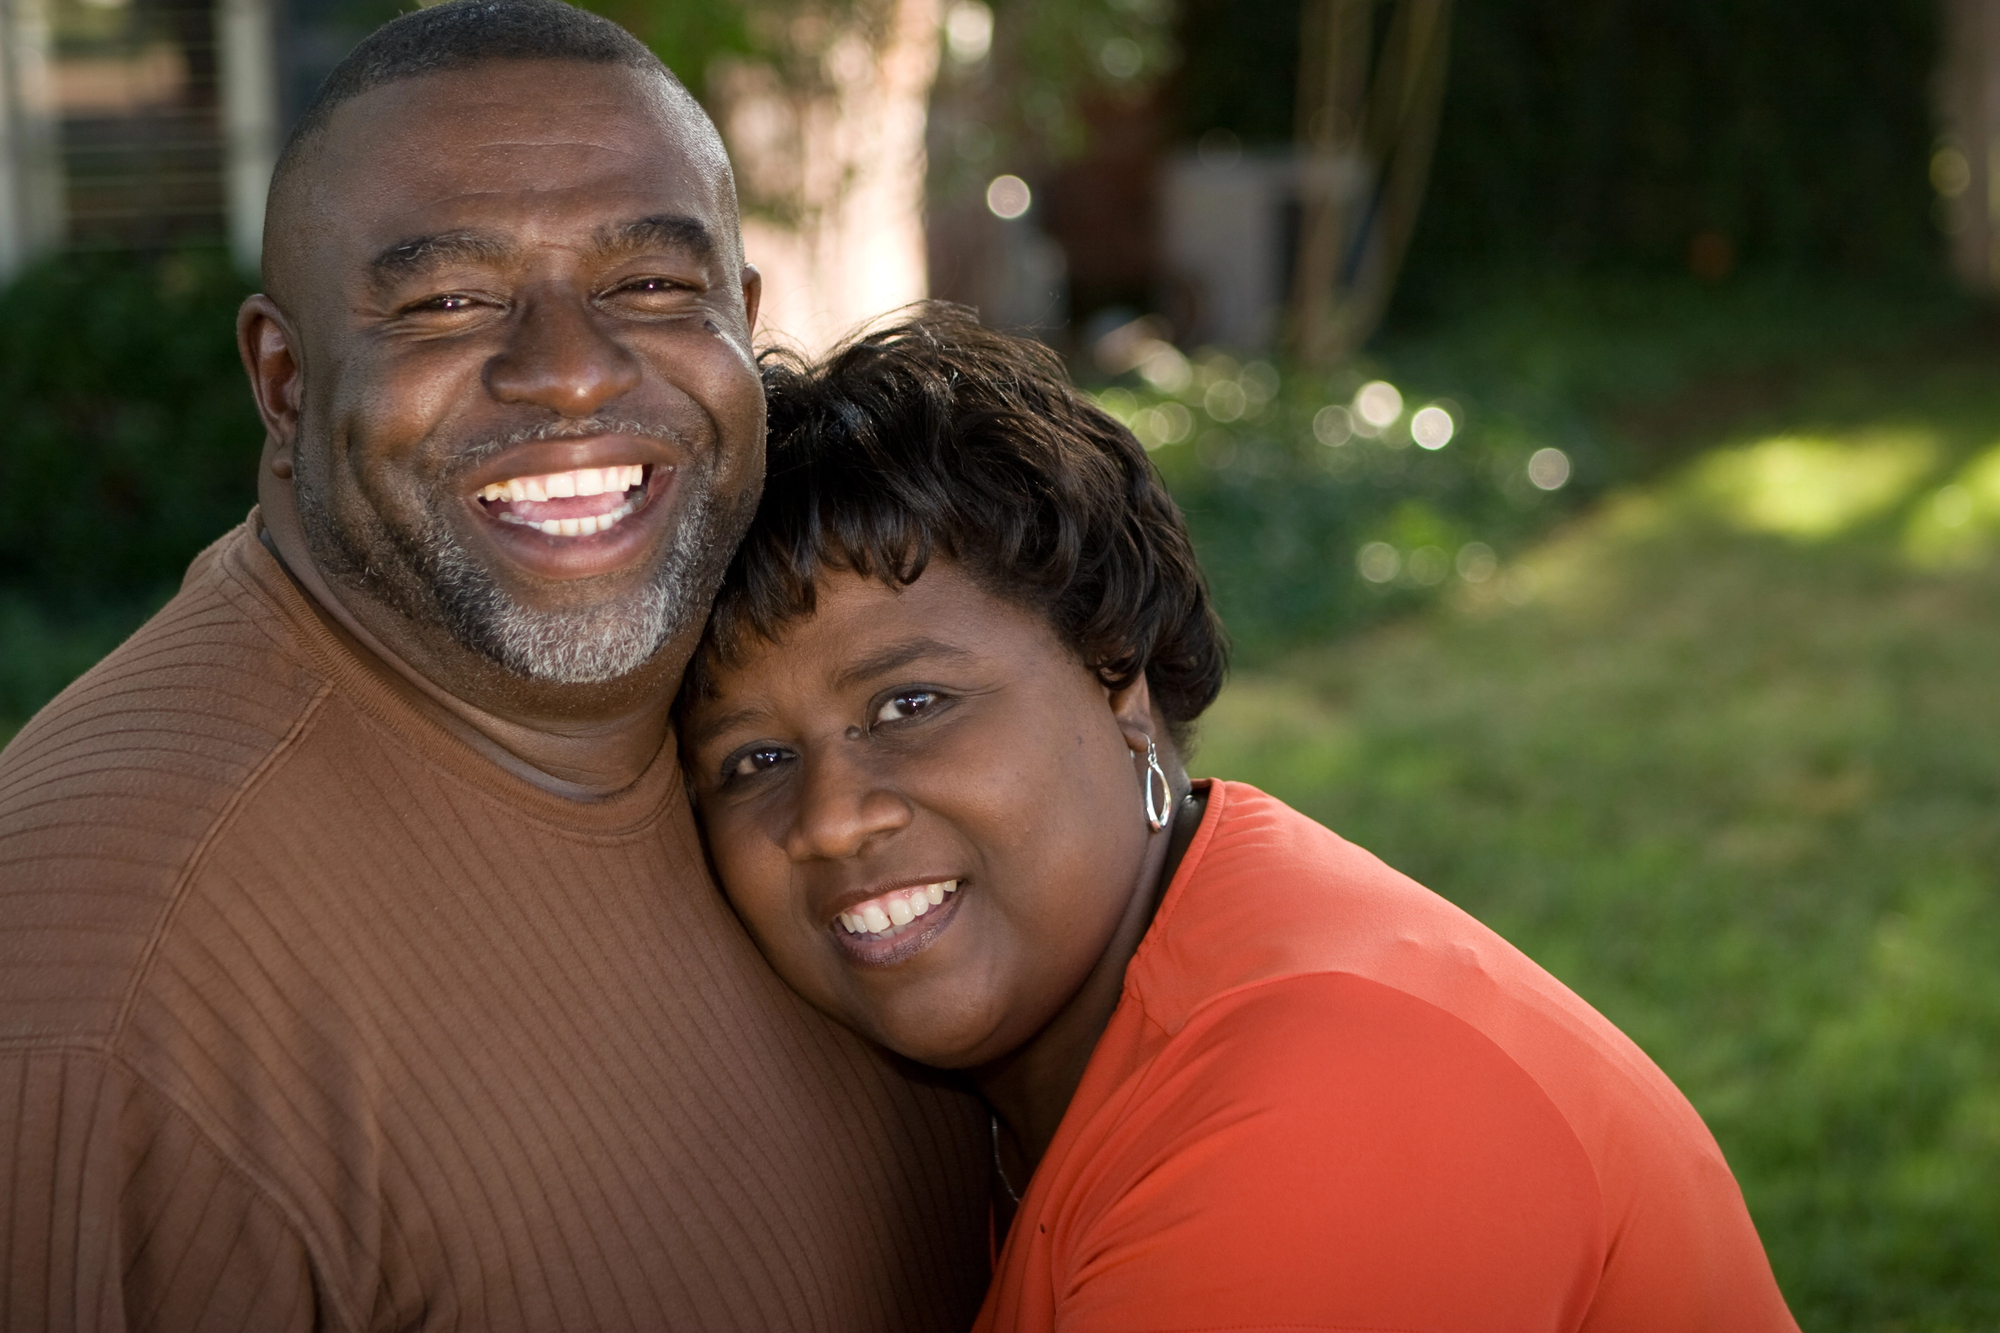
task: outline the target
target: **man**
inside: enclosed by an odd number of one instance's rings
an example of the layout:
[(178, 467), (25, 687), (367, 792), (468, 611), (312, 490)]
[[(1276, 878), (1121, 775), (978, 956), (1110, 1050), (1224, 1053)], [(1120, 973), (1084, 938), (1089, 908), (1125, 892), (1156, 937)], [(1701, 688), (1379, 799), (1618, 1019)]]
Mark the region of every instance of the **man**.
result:
[(969, 1323), (984, 1277), (986, 1146), (977, 1114), (818, 1018), (770, 976), (705, 875), (669, 733), (668, 701), (761, 484), (763, 403), (749, 344), (759, 280), (742, 261), (732, 178), (714, 128), (658, 61), (617, 27), (552, 0), (459, 0), (388, 23), (337, 68), (288, 147), (271, 190), (263, 293), (243, 306), (240, 341), (267, 430), (259, 510), (195, 561), (178, 598), (24, 729), (0, 759), (0, 1256), (0, 1324), (10, 1328), (898, 1329)]

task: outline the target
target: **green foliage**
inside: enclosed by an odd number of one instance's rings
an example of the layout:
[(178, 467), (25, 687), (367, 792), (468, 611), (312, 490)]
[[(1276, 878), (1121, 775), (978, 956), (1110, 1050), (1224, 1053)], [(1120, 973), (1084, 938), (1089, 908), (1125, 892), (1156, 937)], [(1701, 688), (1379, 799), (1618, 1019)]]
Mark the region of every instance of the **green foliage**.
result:
[(0, 435), (0, 589), (27, 590), (50, 604), (141, 600), (174, 581), (193, 554), (243, 517), (254, 500), (255, 467), (263, 437), (238, 361), (233, 334), (235, 308), (247, 290), (219, 252), (189, 251), (159, 256), (78, 254), (47, 261), (0, 293), (0, 400), (9, 404)]
[[(1640, 0), (1482, 0), (1455, 5), (1450, 78), (1428, 198), (1408, 266), (1405, 296), (1423, 296), (1430, 282), (1498, 262), (1573, 266), (1683, 265), (1695, 234), (1713, 231), (1742, 260), (1817, 268), (1907, 268), (1932, 263), (1938, 249), (1926, 170), (1933, 139), (1932, 94), (1943, 6), (1935, 0), (1709, 0), (1667, 5)], [(1186, 56), (1173, 99), (1180, 135), (1189, 142), (1212, 127), (1229, 128), (1249, 144), (1280, 144), (1292, 139), (1300, 0), (1182, 0), (1179, 42)]]
[[(1447, 594), (1488, 568), (1482, 548), (1506, 559), (1608, 488), (1650, 475), (1695, 444), (1684, 425), (1795, 388), (1801, 376), (1829, 363), (1876, 365), (1965, 322), (1967, 304), (1938, 285), (1838, 284), (1783, 275), (1747, 275), (1718, 290), (1681, 276), (1624, 275), (1467, 280), (1455, 294), (1457, 317), (1391, 333), (1366, 362), (1325, 380), (1214, 355), (1196, 357), (1184, 388), (1174, 382), (1171, 358), (1111, 385), (1099, 397), (1146, 439), (1186, 512), (1240, 659), (1253, 664), (1292, 646), (1336, 636)], [(1358, 387), (1379, 378), (1397, 385), (1405, 401), (1400, 417), (1379, 435), (1328, 446), (1315, 433), (1314, 418), (1329, 405), (1351, 411)], [(1448, 444), (1430, 451), (1411, 442), (1411, 416), (1430, 403), (1446, 408), (1456, 427)], [(1528, 464), (1543, 449), (1561, 450), (1571, 470), (1553, 492), (1531, 484)], [(1362, 576), (1361, 550), (1373, 542), (1393, 548), (1396, 571), (1379, 583)]]
[(1712, 0), (1670, 5), (1620, 0), (1581, 6), (1561, 0), (1490, 0), (1456, 7), (1452, 73), (1427, 207), (1412, 253), (1411, 274), (1504, 256), (1577, 264), (1686, 262), (1693, 235), (1713, 230), (1741, 257), (1815, 267), (1906, 267), (1929, 262), (1937, 249), (1926, 170), (1932, 140), (1931, 97), (1943, 7), (1934, 0)]
[(4, 745), (23, 721), (119, 644), (155, 607), (154, 602), (68, 603), (56, 609), (17, 591), (0, 588), (0, 745)]
[(1197, 768), (1263, 784), (1479, 915), (1577, 990), (1638, 1041), (1689, 1094), (1727, 1152), (1800, 1324), (1816, 1330), (1954, 1330), (2000, 1325), (2000, 985), (1990, 961), (2000, 954), (2000, 690), (2000, 402), (1990, 342), (1961, 335), (1877, 356), (1867, 375), (1836, 362), (1760, 399), (1740, 399), (1689, 432), (1708, 451), (1613, 499), (1495, 577), (1392, 629), (1292, 655), (1238, 676), (1206, 723)]
[(710, 61), (723, 54), (744, 54), (754, 49), (748, 23), (751, 6), (719, 0), (709, 3), (653, 3), (649, 0), (599, 0), (584, 6), (615, 20), (652, 48), (697, 98), (705, 96), (706, 71)]

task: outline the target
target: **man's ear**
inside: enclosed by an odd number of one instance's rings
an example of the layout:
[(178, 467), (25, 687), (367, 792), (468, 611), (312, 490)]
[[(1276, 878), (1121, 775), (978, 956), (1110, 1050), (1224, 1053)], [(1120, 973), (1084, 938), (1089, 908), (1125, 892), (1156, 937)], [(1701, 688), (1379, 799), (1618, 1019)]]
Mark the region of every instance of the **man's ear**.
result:
[(237, 330), (239, 353), (247, 373), (255, 402), (267, 432), (264, 465), (278, 477), (289, 478), (292, 467), (292, 449), (297, 430), (302, 392), (302, 362), (295, 333), (283, 314), (269, 297), (260, 293), (248, 297), (238, 311)]
[(760, 310), (762, 282), (761, 273), (754, 265), (744, 263), (742, 275), (742, 291), (745, 310), (746, 330), (754, 335)]

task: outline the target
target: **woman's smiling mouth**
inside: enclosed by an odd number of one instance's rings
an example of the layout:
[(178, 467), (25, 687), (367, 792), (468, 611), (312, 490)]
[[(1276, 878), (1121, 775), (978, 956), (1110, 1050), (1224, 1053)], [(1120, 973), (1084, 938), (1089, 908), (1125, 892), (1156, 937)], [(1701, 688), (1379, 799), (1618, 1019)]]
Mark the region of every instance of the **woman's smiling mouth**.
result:
[(839, 911), (831, 925), (833, 933), (848, 953), (858, 961), (877, 966), (899, 962), (928, 946), (955, 913), (960, 881), (954, 878), (885, 891)]

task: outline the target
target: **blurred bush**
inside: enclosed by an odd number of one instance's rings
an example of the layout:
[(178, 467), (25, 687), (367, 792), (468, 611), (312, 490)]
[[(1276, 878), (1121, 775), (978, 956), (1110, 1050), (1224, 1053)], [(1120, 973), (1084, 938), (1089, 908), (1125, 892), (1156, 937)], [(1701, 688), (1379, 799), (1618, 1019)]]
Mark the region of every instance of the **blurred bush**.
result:
[[(152, 600), (174, 585), (191, 556), (243, 517), (254, 500), (255, 467), (263, 437), (238, 361), (233, 334), (235, 309), (248, 289), (219, 251), (183, 251), (162, 255), (74, 254), (45, 261), (0, 293), (0, 400), (8, 404), (5, 425), (0, 427), (0, 592), (61, 614), (94, 606)], [(11, 658), (21, 612), (5, 615)]]
[(1857, 384), (1893, 386), (1898, 366), (1938, 342), (1963, 341), (1973, 307), (1935, 275), (1924, 281), (1829, 281), (1780, 272), (1749, 273), (1718, 289), (1684, 274), (1630, 273), (1463, 280), (1458, 318), (1393, 328), (1364, 360), (1329, 377), (1206, 351), (1186, 358), (1137, 323), (1099, 345), (1133, 367), (1098, 389), (1099, 400), (1147, 443), (1184, 510), (1242, 662), (1252, 666), (1288, 649), (1337, 637), (1475, 583), (1506, 593), (1508, 561), (1606, 489), (1650, 477), (1714, 439), (1704, 428), (1800, 390), (1826, 398), (1830, 367), (1858, 367)]

